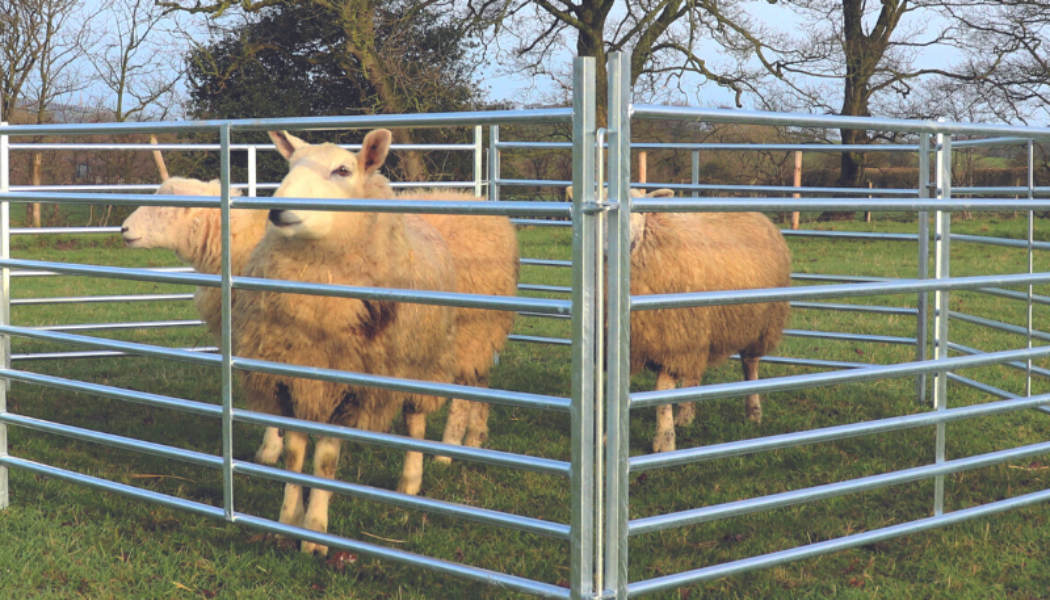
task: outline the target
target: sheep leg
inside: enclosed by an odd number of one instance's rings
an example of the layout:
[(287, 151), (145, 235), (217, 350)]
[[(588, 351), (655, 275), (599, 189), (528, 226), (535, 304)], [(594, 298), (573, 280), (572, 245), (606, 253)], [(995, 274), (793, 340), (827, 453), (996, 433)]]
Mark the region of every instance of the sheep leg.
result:
[[(314, 475), (334, 480), (337, 470), (341, 447), (341, 440), (334, 438), (323, 437), (319, 439), (315, 446), (314, 457)], [(329, 503), (332, 492), (315, 488), (311, 490), (303, 526), (308, 529), (323, 533), (327, 532), (328, 526)], [(326, 546), (303, 540), (301, 550), (305, 553), (325, 556), (328, 550)]]
[(468, 425), (466, 438), (463, 443), (470, 447), (480, 448), (487, 440), (489, 431), (488, 423), (490, 408), (490, 404), (482, 402), (472, 402), (470, 405), (470, 419)]
[[(746, 397), (746, 415), (748, 419), (756, 424), (760, 424), (762, 416), (761, 403), (759, 394), (751, 394)], [(745, 380), (750, 381), (758, 380), (759, 357), (742, 357), (742, 362), (743, 372)]]
[(273, 465), (277, 462), (281, 455), (283, 444), (282, 434), (279, 428), (272, 427), (267, 427), (264, 433), (263, 441), (255, 455), (255, 462), (261, 464)]
[[(687, 426), (692, 424), (695, 418), (696, 406), (696, 402), (686, 402), (678, 405), (677, 415), (673, 423), (677, 426)], [(701, 383), (697, 380), (686, 380), (683, 385), (685, 387), (695, 387)]]
[[(443, 443), (454, 445), (461, 445), (465, 434), (472, 409), (473, 402), (460, 399), (452, 399), (449, 410), (449, 414), (443, 436)], [(451, 457), (443, 456), (437, 456), (434, 461), (441, 464), (450, 464), (452, 460)]]
[[(673, 413), (673, 405), (668, 404), (657, 407), (657, 428), (653, 443), (653, 452), (657, 453), (675, 450), (675, 435)], [(657, 380), (656, 391), (662, 391), (675, 389), (676, 385), (675, 379), (665, 372), (661, 371), (658, 375)]]
[[(300, 526), (302, 522), (304, 513), (303, 506), (303, 493), (302, 486), (289, 483), (285, 485), (284, 499), (279, 518), (280, 523), (296, 526)], [(294, 431), (286, 431), (284, 437), (284, 444), (285, 466), (287, 470), (298, 473), (302, 472), (308, 438), (306, 434)], [(277, 539), (284, 539), (284, 536), (277, 535)]]
[[(406, 451), (402, 476), (397, 488), (398, 492), (410, 495), (417, 495), (421, 487), (423, 464), (423, 456), (421, 452)], [(426, 415), (406, 405), (403, 410), (403, 414), (406, 427), (410, 436), (416, 439), (424, 439), (426, 424)]]

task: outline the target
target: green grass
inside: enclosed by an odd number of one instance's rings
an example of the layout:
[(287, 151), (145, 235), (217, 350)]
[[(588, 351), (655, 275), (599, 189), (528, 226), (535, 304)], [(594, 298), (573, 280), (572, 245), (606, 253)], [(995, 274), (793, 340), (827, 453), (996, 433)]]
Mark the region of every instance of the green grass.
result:
[[(517, 595), (363, 557), (343, 569), (279, 547), (256, 532), (17, 471), (11, 471), (11, 506), (0, 514), (0, 598), (509, 598)], [(870, 598), (1040, 598), (1050, 587), (1044, 552), (1050, 541), (1047, 508), (1042, 506), (658, 595), (662, 598)], [(934, 450), (933, 427), (646, 473), (631, 482), (631, 517), (635, 518), (823, 484), (931, 463)], [(930, 516), (934, 484), (927, 481), (634, 538), (630, 547), (632, 580), (641, 580)], [(342, 497), (332, 501), (332, 533), (558, 584), (569, 580), (566, 543)], [(883, 381), (772, 394), (765, 398), (763, 425), (748, 425), (739, 398), (700, 405), (695, 425), (679, 430), (679, 448), (922, 412), (915, 399), (913, 377)], [(16, 383), (8, 396), (12, 412), (204, 452), (220, 453), (220, 423), (188, 415)], [(222, 505), (219, 472), (11, 427), (9, 433), (12, 455), (216, 506)], [(423, 495), (562, 522), (569, 520), (567, 482), (557, 478), (461, 462), (444, 469), (426, 461)], [(18, 363), (31, 371), (217, 403), (220, 383), (217, 369), (139, 358)], [(792, 239), (795, 270), (799, 272), (912, 277), (917, 270), (913, 243)], [(490, 444), (492, 448), (568, 460), (570, 451), (568, 416), (494, 406)], [(1050, 435), (1050, 416), (1032, 411), (947, 425), (949, 459), (1045, 441)], [(512, 342), (500, 358), (492, 387), (567, 396), (570, 378), (568, 349)], [(947, 510), (955, 510), (1046, 488), (1049, 473), (1042, 458), (947, 477)], [(113, 237), (16, 238), (15, 257), (128, 266), (176, 265), (169, 252), (125, 251)], [(24, 325), (196, 318), (189, 302), (14, 307), (13, 322)], [(885, 364), (914, 360), (914, 348), (788, 338), (779, 355)], [(14, 297), (183, 291), (187, 288), (111, 280), (55, 277), (14, 280)], [(790, 328), (914, 337), (912, 318), (796, 310)], [(395, 487), (402, 458), (395, 452), (347, 443), (339, 478), (388, 489)], [(952, 275), (1022, 272), (1027, 267), (1024, 251), (958, 243), (953, 246)], [(238, 478), (237, 510), (275, 519), (282, 495), (279, 483)], [(973, 293), (952, 293), (952, 309), (1024, 325), (1023, 305)], [(568, 259), (570, 232), (552, 227), (521, 230), (522, 256)], [(100, 332), (96, 335), (175, 346), (212, 345), (202, 328), (157, 331)], [(988, 351), (1022, 347), (1023, 338), (953, 322), (951, 339)], [(1002, 218), (955, 223), (953, 231), (1023, 238), (1026, 220)], [(967, 370), (963, 374), (1016, 393), (1023, 392), (1022, 373), (1002, 367)], [(647, 454), (655, 424), (652, 410), (631, 415), (631, 455)], [(568, 338), (568, 322), (521, 317), (515, 333)], [(568, 286), (568, 269), (525, 267), (522, 281)], [(250, 460), (262, 430), (244, 426), (235, 430), (235, 457)], [(914, 231), (914, 224), (880, 219), (873, 224), (837, 223), (835, 230)], [(990, 401), (985, 395), (951, 383), (951, 407)], [(739, 367), (731, 363), (709, 371), (704, 383), (740, 380)], [(839, 302), (915, 306), (914, 296), (844, 299)], [(14, 352), (73, 349), (15, 339)], [(803, 368), (766, 365), (763, 377), (813, 372)], [(439, 440), (444, 412), (431, 419), (427, 438)], [(633, 380), (634, 391), (652, 389), (653, 377), (643, 374)], [(1047, 330), (1046, 308), (1036, 308), (1036, 327)], [(1035, 393), (1050, 391), (1045, 381), (1036, 380)], [(1036, 270), (1050, 270), (1050, 260), (1040, 259)]]

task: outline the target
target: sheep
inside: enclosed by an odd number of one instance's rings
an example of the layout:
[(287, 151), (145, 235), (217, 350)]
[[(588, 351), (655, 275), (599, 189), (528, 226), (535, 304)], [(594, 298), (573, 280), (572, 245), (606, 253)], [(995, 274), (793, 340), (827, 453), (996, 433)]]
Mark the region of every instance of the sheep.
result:
[[(789, 287), (792, 255), (782, 235), (769, 219), (760, 213), (634, 213), (630, 214), (631, 295)], [(740, 353), (745, 380), (758, 380), (759, 359), (773, 350), (779, 342), (790, 312), (788, 302), (767, 303), (639, 311), (631, 313), (631, 374), (649, 370), (657, 374), (656, 390), (674, 389), (679, 378), (688, 387), (698, 386), (706, 369), (724, 363), (735, 351)], [(695, 403), (681, 403), (675, 419), (671, 404), (657, 407), (657, 430), (652, 445), (654, 453), (675, 450), (675, 425), (689, 425), (695, 417)], [(761, 423), (760, 395), (751, 393), (745, 400), (746, 417), (754, 423)], [(644, 197), (674, 197), (673, 190), (657, 189)], [(631, 197), (643, 197), (641, 192), (631, 189)], [(572, 199), (571, 187), (566, 190), (566, 198)]]
[[(189, 264), (198, 272), (208, 274), (219, 274), (221, 270), (221, 214), (220, 209), (144, 206), (137, 209), (124, 221), (121, 231), (126, 247), (134, 249), (162, 248), (174, 251), (180, 260)], [(267, 226), (267, 210), (238, 210), (230, 212), (231, 242), (231, 272), (240, 275), (251, 251), (262, 238)], [(159, 151), (153, 151), (163, 181), (156, 194), (174, 195), (217, 196), (222, 193), (218, 179), (208, 182), (178, 177), (170, 178)], [(198, 287), (194, 295), (194, 305), (215, 341), (221, 340), (221, 289), (214, 287)], [(262, 443), (254, 456), (257, 463), (274, 464), (279, 459), (283, 444), (278, 428), (266, 428)], [(231, 195), (239, 195), (239, 190), (231, 189)]]
[[(453, 380), (455, 325), (452, 307), (269, 292), (245, 292), (238, 297), (232, 320), (235, 354), (246, 358), (445, 383)], [(244, 275), (251, 277), (403, 289), (448, 291), (454, 289), (456, 275), (448, 246), (440, 234), (422, 218), (391, 213), (332, 212), (298, 210), (270, 210), (271, 227), (250, 256)], [(411, 437), (423, 439), (426, 415), (443, 405), (445, 398), (249, 371), (241, 377), (249, 410), (375, 431), (386, 431), (400, 409)], [(287, 133), (270, 133), (280, 153), (288, 159), (290, 169), (274, 197), (371, 198), (392, 196), (387, 180), (378, 171), (386, 157), (392, 136), (388, 129), (369, 132), (359, 153), (352, 153), (331, 144), (311, 145)], [(279, 522), (322, 532), (327, 531), (330, 491), (312, 489), (305, 512), (301, 485), (286, 484)], [(321, 436), (314, 448), (314, 475), (334, 478), (342, 441)], [(423, 455), (407, 451), (398, 492), (415, 495), (420, 491)], [(285, 467), (301, 473), (308, 439), (304, 433), (285, 431)], [(326, 555), (327, 547), (303, 541), (302, 552)]]
[[(519, 275), (519, 253), (515, 230), (507, 217), (447, 215), (429, 214), (422, 217), (443, 235), (451, 250), (456, 273), (456, 291), (460, 293), (515, 296)], [(489, 374), (495, 353), (501, 352), (514, 322), (515, 312), (456, 308), (456, 364), (454, 382), (458, 384), (487, 387)], [(443, 439), (444, 443), (479, 447), (487, 440), (489, 404), (452, 399)], [(463, 192), (436, 190), (403, 190), (395, 196), (400, 200), (431, 200), (462, 201), (485, 200)], [(447, 465), (452, 459), (440, 456), (434, 460)]]
[[(761, 213), (632, 213), (630, 219), (631, 261), (631, 295), (789, 287), (792, 255), (782, 235), (773, 223)], [(789, 315), (788, 302), (775, 302), (632, 312), (631, 319), (631, 371), (651, 370), (657, 373), (656, 390), (674, 389), (679, 378), (689, 387), (698, 385), (706, 368), (724, 363), (735, 351), (740, 353), (745, 380), (758, 380), (759, 359), (773, 350), (780, 340)], [(677, 420), (673, 418), (671, 404), (657, 407), (657, 432), (653, 442), (654, 453), (675, 450), (675, 425), (690, 425), (695, 415), (694, 403), (680, 404)], [(760, 395), (751, 393), (746, 399), (746, 415), (752, 422), (761, 423)], [(650, 197), (674, 197), (674, 191), (663, 189), (646, 195)]]

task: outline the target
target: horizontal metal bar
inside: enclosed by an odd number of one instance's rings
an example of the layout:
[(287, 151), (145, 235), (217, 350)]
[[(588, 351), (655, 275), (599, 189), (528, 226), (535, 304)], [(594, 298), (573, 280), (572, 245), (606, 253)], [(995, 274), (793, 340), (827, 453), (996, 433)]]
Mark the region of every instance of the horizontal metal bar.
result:
[[(887, 196), (896, 196), (915, 197), (919, 195), (916, 189), (866, 188), (848, 188), (796, 186), (752, 185), (671, 183), (648, 182), (646, 183), (632, 183), (631, 187), (635, 189), (667, 189), (684, 192), (691, 191), (713, 191), (751, 193), (769, 193), (834, 195)], [(857, 198), (848, 200), (856, 202)]]
[(1001, 399), (1014, 399), (1022, 397), (993, 386), (953, 373), (947, 373), (947, 379), (997, 397)]
[(121, 232), (121, 226), (114, 226), (112, 227), (66, 227), (12, 228), (9, 233), (14, 236), (21, 235), (25, 235), (78, 234), (113, 234)]
[(797, 273), (792, 273), (790, 279), (800, 281), (820, 281), (849, 282), (864, 283), (886, 281), (897, 281), (902, 279), (897, 278), (866, 276), (833, 275), (827, 274)]
[(757, 211), (761, 212), (822, 211), (834, 210), (843, 211), (979, 211), (1028, 210), (1042, 211), (1050, 209), (1050, 199), (1039, 200), (1017, 199), (977, 199), (955, 198), (948, 200), (921, 198), (897, 199), (869, 198), (707, 198), (639, 198), (632, 201), (632, 212), (728, 212)]
[[(949, 317), (956, 320), (1013, 334), (1024, 335), (1028, 334), (1027, 328), (955, 311), (949, 311)], [(1033, 338), (1050, 342), (1050, 333), (1037, 330), (1033, 330), (1031, 334)]]
[(112, 350), (154, 358), (175, 360), (205, 365), (220, 365), (221, 357), (205, 353), (102, 338), (85, 336), (75, 334), (44, 331), (31, 328), (6, 325), (0, 325), (0, 335), (9, 335), (63, 344), (74, 344), (104, 350)]
[(798, 230), (782, 229), (781, 234), (786, 237), (806, 237), (823, 238), (846, 239), (856, 239), (878, 241), (897, 241), (914, 242), (918, 240), (918, 234), (858, 232), (836, 231), (804, 230)]
[(633, 598), (762, 569), (867, 545), (894, 538), (926, 531), (1029, 506), (1050, 500), (1050, 489), (940, 515), (781, 551), (648, 580), (629, 584), (628, 597)]
[(918, 310), (913, 308), (897, 307), (889, 307), (869, 305), (839, 304), (835, 303), (813, 302), (790, 302), (791, 309), (814, 310), (824, 310), (850, 312), (859, 312), (881, 314), (888, 314), (912, 316), (917, 316)]
[(304, 540), (327, 546), (331, 549), (340, 549), (375, 558), (415, 568), (424, 568), (443, 574), (481, 583), (488, 586), (545, 598), (568, 600), (570, 596), (569, 589), (501, 573), (433, 558), (387, 547), (340, 537), (332, 534), (320, 533), (306, 529), (283, 524), (253, 516), (236, 513), (235, 522), (270, 533)]
[(193, 299), (194, 294), (145, 294), (143, 295), (81, 296), (63, 297), (25, 298), (11, 300), (11, 306), (20, 306), (66, 304), (107, 303), (124, 302), (180, 301)]
[[(975, 348), (948, 341), (948, 349), (968, 355), (978, 355), (986, 353)], [(1011, 361), (1000, 364), (1000, 366), (1010, 367), (1022, 371), (1028, 371), (1027, 363), (1018, 361)], [(1032, 375), (1038, 375), (1042, 377), (1050, 379), (1050, 369), (1046, 369), (1032, 365), (1031, 369)]]
[(418, 510), (449, 517), (467, 520), (492, 526), (508, 528), (562, 540), (569, 539), (570, 526), (533, 518), (472, 506), (442, 501), (419, 496), (412, 496), (394, 491), (304, 474), (246, 462), (238, 461), (234, 463), (234, 473), (266, 478), (271, 480), (327, 490), (335, 493), (410, 510)]
[(572, 288), (568, 286), (557, 286), (523, 283), (518, 285), (518, 289), (522, 291), (556, 293), (568, 294), (572, 292)]
[(518, 342), (568, 346), (572, 346), (572, 340), (569, 339), (520, 335), (508, 335), (507, 339), (510, 341), (514, 341)]
[[(59, 352), (27, 353), (11, 354), (12, 361), (58, 360), (88, 359), (86, 358), (107, 358), (129, 356), (140, 356), (136, 354), (119, 351), (83, 351), (79, 352)], [(220, 352), (218, 347), (185, 347), (177, 349), (189, 352), (214, 353)]]
[(642, 119), (659, 119), (724, 123), (740, 123), (794, 127), (809, 127), (843, 129), (859, 129), (873, 131), (896, 131), (934, 134), (939, 133), (955, 135), (986, 135), (1035, 138), (1043, 139), (1050, 138), (1050, 128), (1004, 125), (986, 125), (946, 121), (918, 120), (850, 116), (805, 114), (674, 106), (634, 105), (632, 117)]
[(567, 320), (572, 317), (569, 315), (556, 315), (544, 313), (531, 312), (527, 311), (519, 311), (517, 315), (527, 317), (547, 318), (554, 319)]
[[(1022, 301), (1027, 301), (1027, 293), (997, 288), (980, 288), (973, 291), (989, 295)], [(1043, 305), (1050, 305), (1050, 296), (1038, 295), (1033, 295), (1032, 298), (1033, 303)]]
[[(13, 143), (8, 146), (12, 150), (39, 151), (47, 150), (112, 151), (216, 151), (223, 149), (220, 144), (170, 143), (25, 143)], [(401, 144), (395, 143), (388, 146), (391, 151), (473, 151), (476, 147), (472, 144)], [(265, 151), (277, 151), (274, 144), (229, 144), (229, 151), (246, 151), (250, 149)], [(332, 144), (342, 148), (355, 151), (361, 150), (362, 144)]]
[(1050, 441), (955, 460), (818, 486), (657, 516), (631, 520), (628, 527), (630, 536), (646, 534), (673, 528), (688, 526), (806, 503), (918, 481), (928, 478), (982, 468), (1050, 453)]
[(520, 260), (520, 264), (532, 266), (557, 267), (563, 267), (572, 268), (572, 262), (567, 260), (551, 260), (545, 259), (523, 258)]
[(117, 267), (97, 265), (92, 265), (21, 259), (0, 259), (0, 267), (7, 267), (13, 269), (32, 269), (47, 270), (66, 274), (153, 282), (160, 283), (215, 287), (219, 285), (221, 278), (217, 275), (208, 275), (192, 272), (165, 272), (140, 268)]
[(845, 341), (879, 343), (910, 345), (914, 346), (918, 341), (914, 338), (901, 337), (893, 336), (884, 336), (831, 332), (789, 329), (785, 329), (784, 334), (791, 337)]
[(569, 221), (540, 220), (534, 219), (510, 219), (511, 223), (515, 225), (524, 226), (551, 227), (571, 227), (573, 222)]
[[(288, 364), (247, 358), (235, 357), (234, 367), (239, 369), (285, 376), (327, 381), (350, 385), (373, 387), (404, 392), (432, 395), (449, 398), (455, 398), (535, 409), (562, 412), (568, 412), (570, 405), (569, 398), (544, 395), (408, 379)], [(0, 334), (6, 327), (0, 325)]]
[(148, 502), (197, 515), (221, 520), (225, 517), (223, 509), (144, 489), (62, 469), (11, 456), (0, 456), (0, 465), (29, 472), (34, 474), (101, 491), (109, 492), (136, 500)]
[(572, 185), (572, 181), (568, 180), (555, 180), (533, 179), (497, 179), (496, 183), (501, 186), (524, 186), (547, 187), (567, 187)]
[[(540, 313), (569, 315), (571, 308), (571, 301), (563, 300), (484, 295), (418, 290), (405, 290), (329, 284), (245, 277), (234, 277), (231, 282), (235, 289), (284, 292), (290, 293), (331, 296), (367, 300), (380, 300), (398, 302), (409, 302), (433, 305), (500, 310), (526, 310)], [(219, 276), (210, 276), (217, 280)]]
[(650, 150), (654, 151), (669, 150), (712, 151), (727, 151), (808, 152), (838, 153), (843, 152), (918, 152), (919, 145), (897, 144), (856, 144), (806, 143), (796, 144), (730, 143), (647, 143), (632, 142), (631, 148), (635, 150)]
[[(149, 194), (82, 193), (53, 191), (29, 191), (12, 189), (8, 192), (0, 192), (0, 201), (41, 203), (84, 204), (99, 204), (121, 206), (166, 206), (212, 208), (219, 208), (219, 202), (217, 197), (205, 196), (184, 196)], [(29, 188), (35, 190), (41, 188)]]
[(44, 386), (76, 393), (81, 393), (167, 409), (175, 410), (209, 417), (222, 418), (221, 406), (209, 404), (168, 396), (63, 378), (20, 370), (0, 368), (0, 377), (31, 384)]
[(46, 331), (93, 331), (139, 329), (161, 329), (191, 327), (197, 327), (206, 324), (201, 320), (172, 320), (168, 321), (153, 321), (83, 324), (43, 326), (34, 326), (35, 329)]
[(971, 147), (990, 146), (1001, 146), (1027, 144), (1030, 138), (1014, 137), (997, 137), (993, 138), (966, 140), (953, 140), (951, 145), (954, 149)]
[(902, 294), (941, 290), (964, 290), (984, 288), (990, 286), (1008, 286), (1050, 283), (1050, 272), (1029, 274), (989, 275), (934, 280), (916, 279), (900, 279), (851, 284), (704, 292), (631, 296), (631, 310), (647, 310), (786, 301)]
[(567, 462), (544, 458), (485, 449), (453, 445), (385, 433), (364, 430), (238, 409), (234, 409), (233, 416), (235, 421), (271, 427), (292, 429), (314, 435), (331, 437), (406, 451), (415, 451), (444, 456), (503, 467), (542, 473), (563, 477), (570, 477), (570, 466)]
[(506, 141), (500, 140), (493, 145), (500, 149), (572, 149), (572, 142), (541, 142), (519, 141)]
[(272, 197), (231, 197), (231, 207), (238, 209), (271, 209), (372, 212), (407, 214), (445, 214), (483, 216), (504, 216), (521, 215), (543, 217), (567, 217), (571, 215), (571, 205), (565, 202), (511, 201), (488, 202), (482, 201), (453, 201), (396, 199), (339, 199)]
[[(445, 561), (394, 549), (282, 524), (243, 513), (235, 513), (234, 522), (267, 532), (310, 541), (328, 546), (410, 566), (426, 568), (441, 573), (509, 590), (526, 593), (545, 598), (569, 599), (569, 589), (478, 568)], [(225, 520), (225, 513), (223, 509), (143, 489), (61, 469), (10, 456), (0, 457), (0, 465), (23, 470), (39, 475), (168, 507), (219, 520)]]
[(469, 111), (453, 113), (430, 113), (408, 114), (311, 117), (292, 117), (261, 119), (241, 119), (165, 122), (137, 122), (25, 125), (10, 125), (5, 128), (5, 135), (18, 136), (91, 135), (107, 134), (120, 135), (136, 133), (162, 133), (216, 131), (222, 126), (227, 124), (236, 131), (363, 129), (390, 127), (406, 128), (548, 123), (571, 122), (573, 112), (571, 108), (549, 108), (502, 111)]
[[(774, 364), (798, 366), (831, 369), (847, 369), (862, 368), (870, 366), (870, 363), (861, 363), (838, 361), (834, 361), (788, 357), (770, 356), (765, 356), (760, 360), (766, 364)], [(732, 358), (739, 360), (739, 355), (734, 355)]]
[(631, 397), (631, 408), (645, 408), (674, 403), (711, 400), (753, 394), (760, 394), (901, 377), (920, 374), (993, 365), (1011, 361), (1050, 356), (1050, 345), (1028, 349), (1017, 349), (930, 361), (917, 361), (885, 365), (872, 365), (866, 368), (847, 371), (790, 376), (761, 380), (724, 383), (659, 391), (632, 393)]
[[(951, 241), (956, 242), (962, 242), (1016, 248), (1027, 249), (1029, 245), (1028, 241), (1026, 240), (981, 236), (954, 234), (950, 234)], [(1039, 250), (1050, 250), (1050, 243), (1046, 242), (1032, 242), (1032, 248)], [(955, 189), (951, 190), (954, 194)]]
[(0, 413), (0, 422), (45, 433), (142, 453), (167, 459), (171, 459), (207, 467), (222, 468), (222, 458), (207, 454), (91, 430), (10, 413)]
[[(951, 191), (952, 195), (1014, 195), (1022, 197), (1027, 196), (1029, 191), (1029, 187), (1015, 186), (968, 186), (956, 187), (952, 186)], [(1050, 195), (1050, 187), (1044, 186), (1037, 186), (1032, 188), (1033, 196), (1037, 197)]]
[(747, 455), (798, 446), (852, 438), (993, 415), (1033, 408), (1050, 402), (1050, 393), (1037, 396), (1005, 400), (938, 411), (934, 411), (870, 421), (724, 443), (663, 453), (637, 456), (630, 458), (630, 472), (635, 473), (654, 469), (679, 466), (723, 458)]

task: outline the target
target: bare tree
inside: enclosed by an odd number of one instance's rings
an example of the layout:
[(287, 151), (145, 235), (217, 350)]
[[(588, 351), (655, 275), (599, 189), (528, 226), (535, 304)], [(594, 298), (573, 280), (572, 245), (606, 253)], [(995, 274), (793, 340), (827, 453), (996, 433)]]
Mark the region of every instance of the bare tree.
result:
[(495, 33), (503, 35), (499, 47), (517, 60), (515, 68), (565, 81), (565, 73), (558, 70), (558, 55), (569, 49), (579, 56), (596, 57), (599, 120), (604, 121), (607, 84), (606, 61), (610, 52), (629, 52), (631, 59), (631, 86), (638, 84), (651, 94), (659, 95), (669, 87), (681, 93), (694, 93), (708, 81), (733, 91), (738, 106), (742, 105), (743, 94), (757, 92), (756, 82), (777, 69), (770, 57), (779, 36), (752, 17), (740, 0), (647, 0), (619, 2), (615, 0), (501, 0), (495, 3), (476, 0), (480, 6), (474, 12), (488, 15), (485, 21), (492, 24)]
[(181, 76), (179, 62), (187, 45), (176, 18), (150, 0), (109, 0), (103, 7), (108, 16), (106, 29), (96, 51), (88, 55), (98, 79), (111, 97), (103, 100), (112, 111), (114, 120), (120, 122), (130, 119), (164, 119), (176, 103), (175, 88)]

